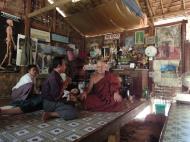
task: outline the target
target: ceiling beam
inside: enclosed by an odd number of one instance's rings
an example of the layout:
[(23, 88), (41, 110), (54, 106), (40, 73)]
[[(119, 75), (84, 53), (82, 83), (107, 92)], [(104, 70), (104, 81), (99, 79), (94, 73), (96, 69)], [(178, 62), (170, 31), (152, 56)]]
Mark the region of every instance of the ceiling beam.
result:
[(154, 12), (152, 5), (152, 2), (149, 1), (151, 0), (148, 0), (148, 2), (150, 6), (150, 8), (154, 17), (155, 14), (155, 10)]
[(168, 13), (173, 0), (169, 0), (169, 2), (167, 6), (167, 11)]
[(150, 5), (149, 0), (145, 0), (146, 6), (147, 6), (150, 17), (151, 21), (151, 24), (154, 25), (153, 13), (152, 12)]
[[(157, 18), (166, 16), (175, 15), (183, 15), (187, 12), (190, 12), (190, 8), (185, 10), (180, 10), (176, 11), (168, 12), (163, 15), (162, 14), (153, 16), (153, 18)], [(149, 16), (148, 18), (150, 18)]]
[(27, 17), (27, 14), (31, 12), (32, 1), (30, 0), (24, 0), (25, 6), (26, 6), (25, 10), (25, 14), (26, 16), (24, 18), (25, 25), (25, 29), (24, 32), (26, 36), (30, 36), (30, 27), (31, 23), (30, 18)]
[[(169, 10), (174, 7), (178, 7), (177, 6), (181, 7), (182, 10), (183, 5), (182, 4), (182, 0), (178, 1), (178, 3), (173, 0), (169, 6), (169, 1), (170, 1), (172, 0), (168, 0), (168, 3), (167, 4), (163, 4), (165, 14), (167, 11), (166, 9), (170, 8), (169, 9)], [(152, 7), (152, 8), (157, 10), (160, 9), (161, 9), (161, 7), (160, 3), (158, 4), (154, 4)], [(188, 1), (186, 0), (185, 3), (186, 8), (188, 8), (190, 4), (190, 1)]]
[(184, 11), (185, 9), (185, 0), (182, 0), (183, 6)]
[(31, 18), (33, 17), (41, 14), (47, 12), (56, 8), (57, 7), (59, 7), (65, 4), (66, 3), (70, 2), (70, 0), (60, 0), (56, 2), (47, 6), (37, 10), (33, 12), (28, 14), (28, 17)]
[(162, 14), (164, 15), (164, 11), (163, 4), (163, 0), (160, 0), (160, 2), (162, 10)]

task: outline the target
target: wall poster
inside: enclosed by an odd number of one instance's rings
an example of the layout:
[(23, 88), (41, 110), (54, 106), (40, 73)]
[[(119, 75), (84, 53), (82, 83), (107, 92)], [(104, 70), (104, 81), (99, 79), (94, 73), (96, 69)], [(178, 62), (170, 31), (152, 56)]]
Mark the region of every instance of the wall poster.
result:
[(48, 32), (36, 29), (32, 28), (30, 30), (31, 34), (30, 32), (32, 38), (35, 38), (41, 41), (50, 42), (50, 32)]
[(135, 44), (135, 41), (134, 36), (127, 36), (125, 39), (125, 47), (128, 49), (133, 48)]
[(158, 53), (156, 57), (156, 59), (167, 60), (179, 60), (181, 57), (181, 25), (179, 24), (176, 25), (168, 26), (157, 27), (156, 30), (156, 36), (157, 42), (156, 44), (158, 49)]
[(147, 37), (146, 38), (146, 44), (149, 45), (154, 45), (155, 43), (155, 36), (149, 36)]
[(16, 66), (16, 58), (17, 48), (16, 44), (17, 42), (17, 38), (18, 34), (23, 32), (24, 26), (23, 22), (21, 21), (19, 17), (1, 12), (0, 15), (0, 52), (0, 71), (3, 72), (13, 72), (18, 71), (18, 68)]
[(66, 50), (64, 48), (60, 47), (51, 46), (46, 44), (38, 43), (37, 52), (37, 54), (36, 63), (40, 70), (40, 74), (48, 74), (49, 67), (52, 61), (53, 57), (58, 56), (66, 55)]
[[(25, 61), (23, 61), (23, 49), (25, 45), (25, 35), (18, 34), (17, 45), (17, 52), (16, 61), (16, 65), (21, 66), (25, 65), (25, 63), (24, 65)], [(37, 39), (33, 38), (31, 38), (30, 41), (31, 46), (32, 50), (32, 64), (36, 64), (37, 49), (37, 45), (38, 43)]]
[(144, 44), (144, 31), (136, 31), (135, 34), (135, 44)]

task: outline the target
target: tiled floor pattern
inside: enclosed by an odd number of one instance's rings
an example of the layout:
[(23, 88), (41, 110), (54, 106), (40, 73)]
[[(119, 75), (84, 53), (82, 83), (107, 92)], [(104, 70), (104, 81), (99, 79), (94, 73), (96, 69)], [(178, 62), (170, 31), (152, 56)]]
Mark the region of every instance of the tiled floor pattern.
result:
[[(71, 142), (77, 140), (86, 135), (95, 131), (125, 113), (126, 112), (114, 112), (110, 113), (106, 112), (98, 112), (94, 113), (92, 112), (82, 111), (81, 114), (80, 118), (74, 120), (68, 121), (59, 118), (50, 120), (46, 123), (42, 123), (41, 118), (42, 111), (38, 111), (38, 112), (31, 113), (13, 116), (0, 116), (0, 142), (47, 142), (51, 141), (62, 142)], [(132, 104), (128, 103), (125, 111), (128, 111), (141, 103), (137, 102)]]

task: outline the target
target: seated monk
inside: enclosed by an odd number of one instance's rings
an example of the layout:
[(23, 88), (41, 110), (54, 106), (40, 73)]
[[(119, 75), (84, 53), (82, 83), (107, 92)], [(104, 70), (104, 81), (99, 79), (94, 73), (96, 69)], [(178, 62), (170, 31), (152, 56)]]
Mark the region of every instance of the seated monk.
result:
[(12, 103), (9, 105), (13, 106), (13, 108), (7, 109), (0, 109), (0, 114), (17, 114), (30, 112), (42, 109), (42, 99), (40, 95), (33, 94), (34, 89), (34, 80), (38, 74), (38, 69), (36, 65), (29, 65), (28, 68), (28, 73), (27, 73), (21, 77), (19, 81), (12, 89), (11, 97), (12, 99)]
[(91, 76), (89, 84), (87, 88), (82, 94), (82, 98), (84, 101), (84, 105), (85, 109), (92, 111), (93, 111), (114, 112), (123, 110), (124, 105), (121, 95), (119, 94), (119, 90), (121, 85), (120, 82), (119, 77), (107, 71), (107, 65), (106, 63), (102, 61), (98, 61), (96, 67), (96, 72)]

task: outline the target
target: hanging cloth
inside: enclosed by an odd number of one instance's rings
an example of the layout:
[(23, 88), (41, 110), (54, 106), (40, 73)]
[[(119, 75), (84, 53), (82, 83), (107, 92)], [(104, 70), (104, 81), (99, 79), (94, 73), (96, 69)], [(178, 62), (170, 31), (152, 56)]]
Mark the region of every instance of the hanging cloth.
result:
[(136, 16), (143, 17), (143, 13), (136, 0), (124, 0), (122, 1), (126, 4), (124, 5), (127, 5), (130, 10), (136, 14)]

